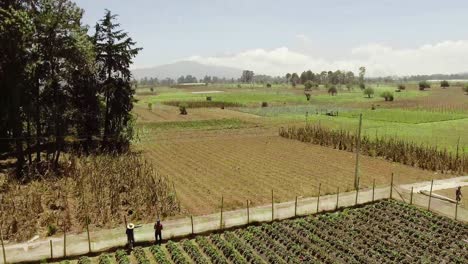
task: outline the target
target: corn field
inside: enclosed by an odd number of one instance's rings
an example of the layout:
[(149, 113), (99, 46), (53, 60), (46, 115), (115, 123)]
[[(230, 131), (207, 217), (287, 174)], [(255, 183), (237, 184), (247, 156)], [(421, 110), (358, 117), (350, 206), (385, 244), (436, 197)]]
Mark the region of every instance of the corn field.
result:
[[(390, 161), (421, 168), (426, 170), (437, 171), (444, 173), (451, 173), (460, 174), (468, 172), (468, 158), (465, 153), (459, 154), (457, 150), (456, 154), (451, 153), (446, 150), (437, 149), (436, 147), (425, 146), (395, 138), (385, 137), (377, 137), (372, 139), (368, 136), (364, 135), (361, 139), (360, 153), (374, 157), (382, 157)], [(357, 143), (357, 136), (345, 130), (332, 130), (316, 125), (311, 125), (304, 127), (298, 127), (280, 128), (279, 135), (285, 138), (293, 139), (314, 144), (352, 152), (356, 151)]]
[(90, 228), (99, 227), (111, 228), (123, 223), (125, 218), (136, 223), (154, 221), (158, 215), (162, 217), (177, 214), (180, 210), (174, 187), (170, 181), (156, 173), (152, 166), (139, 155), (132, 154), (106, 155), (81, 157), (73, 155), (62, 158), (62, 172), (59, 176), (51, 170), (40, 179), (24, 184), (11, 180), (0, 185), (0, 204), (3, 234), (8, 239), (20, 241), (29, 239), (36, 234), (49, 235), (65, 230), (69, 232), (82, 232), (89, 222)]

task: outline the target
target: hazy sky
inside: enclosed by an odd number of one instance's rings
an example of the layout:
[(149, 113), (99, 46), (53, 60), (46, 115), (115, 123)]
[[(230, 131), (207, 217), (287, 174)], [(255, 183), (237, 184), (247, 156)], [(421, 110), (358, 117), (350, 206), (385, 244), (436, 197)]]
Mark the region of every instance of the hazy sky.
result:
[(468, 28), (467, 24), (468, 0), (319, 0), (290, 0), (286, 1), (264, 0), (218, 0), (165, 0), (76, 0), (77, 4), (85, 10), (85, 22), (92, 25), (103, 16), (105, 7), (120, 15), (119, 20), (123, 27), (144, 49), (135, 60), (134, 69), (164, 64), (187, 59), (203, 63), (251, 69), (259, 73), (273, 74), (310, 69), (314, 71), (343, 69), (356, 71), (360, 65), (367, 66), (370, 75), (378, 75), (468, 72)]

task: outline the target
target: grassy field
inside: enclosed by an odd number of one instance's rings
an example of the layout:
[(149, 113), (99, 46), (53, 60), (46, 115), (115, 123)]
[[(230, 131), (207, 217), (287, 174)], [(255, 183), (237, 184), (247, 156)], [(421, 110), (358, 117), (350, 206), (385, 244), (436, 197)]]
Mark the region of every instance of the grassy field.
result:
[(468, 234), (466, 225), (396, 201), (385, 200), (361, 207), (313, 216), (256, 225), (175, 242), (171, 241), (161, 246), (154, 246), (147, 248), (138, 247), (129, 255), (122, 251), (93, 258), (82, 257), (77, 264), (92, 263), (255, 263), (261, 264), (266, 263), (417, 263), (468, 263), (468, 250), (464, 240)]

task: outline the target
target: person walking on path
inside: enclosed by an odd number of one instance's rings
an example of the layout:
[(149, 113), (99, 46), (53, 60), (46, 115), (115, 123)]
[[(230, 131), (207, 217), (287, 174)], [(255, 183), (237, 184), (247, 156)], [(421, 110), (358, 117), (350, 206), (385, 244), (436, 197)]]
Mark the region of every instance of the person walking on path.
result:
[(155, 234), (155, 244), (160, 245), (161, 245), (162, 241), (162, 234), (163, 226), (160, 221), (159, 219), (158, 219), (154, 226)]
[(132, 250), (135, 242), (134, 233), (134, 231), (135, 225), (131, 223), (130, 222), (127, 226), (126, 231), (128, 246), (130, 250)]
[(460, 202), (463, 195), (462, 196), (461, 187), (460, 185), (456, 190), (456, 201), (459, 203)]

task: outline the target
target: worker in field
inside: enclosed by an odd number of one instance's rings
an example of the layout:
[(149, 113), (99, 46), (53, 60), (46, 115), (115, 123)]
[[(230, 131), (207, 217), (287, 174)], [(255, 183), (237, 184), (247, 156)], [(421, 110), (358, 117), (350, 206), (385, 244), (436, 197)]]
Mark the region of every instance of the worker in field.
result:
[(155, 244), (161, 245), (162, 241), (162, 234), (163, 226), (160, 221), (159, 219), (158, 219), (154, 226), (155, 234)]
[(126, 231), (128, 246), (130, 250), (132, 250), (135, 242), (134, 233), (134, 231), (135, 225), (131, 223), (130, 222), (127, 226)]
[(456, 201), (459, 203), (460, 202), (463, 195), (462, 196), (461, 187), (460, 185), (456, 190)]

